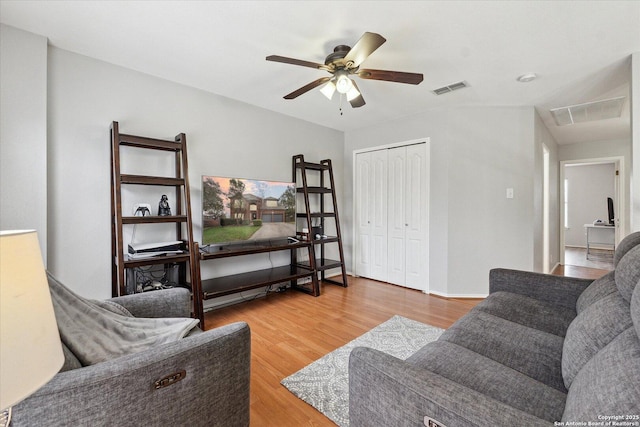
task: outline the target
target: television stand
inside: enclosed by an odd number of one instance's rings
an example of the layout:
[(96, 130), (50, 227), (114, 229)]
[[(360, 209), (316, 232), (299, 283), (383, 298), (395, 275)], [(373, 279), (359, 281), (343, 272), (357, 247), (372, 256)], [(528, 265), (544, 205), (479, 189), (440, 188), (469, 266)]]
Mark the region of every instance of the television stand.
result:
[[(194, 243), (196, 253), (199, 253), (199, 262), (196, 262), (196, 277), (200, 284), (201, 301), (246, 291), (283, 282), (290, 282), (292, 288), (316, 296), (320, 295), (319, 282), (317, 278), (313, 253), (312, 243), (291, 238), (283, 238), (278, 240), (234, 243), (217, 246), (207, 246), (200, 248), (197, 242)], [(289, 251), (291, 262), (287, 265), (251, 271), (208, 279), (201, 280), (200, 262), (208, 261), (221, 261), (227, 258), (248, 255), (253, 255), (279, 251)], [(307, 250), (311, 264), (306, 266), (298, 264), (297, 251), (301, 249)], [(298, 279), (305, 279), (309, 279), (307, 283), (298, 283)]]

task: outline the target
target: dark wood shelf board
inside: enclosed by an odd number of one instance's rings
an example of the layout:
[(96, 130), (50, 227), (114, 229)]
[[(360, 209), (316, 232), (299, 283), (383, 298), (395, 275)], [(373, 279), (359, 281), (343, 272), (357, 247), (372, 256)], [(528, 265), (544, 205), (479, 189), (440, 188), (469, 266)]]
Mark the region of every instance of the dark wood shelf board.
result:
[[(315, 262), (315, 266), (317, 271), (327, 270), (334, 268), (338, 268), (342, 266), (342, 264), (339, 260), (325, 259), (323, 264), (321, 259), (317, 258)], [(297, 265), (303, 268), (310, 268), (310, 267), (308, 262), (301, 262)]]
[(121, 183), (126, 184), (150, 185), (171, 186), (181, 186), (185, 184), (185, 180), (181, 178), (161, 177), (150, 176), (140, 175), (133, 175), (123, 174), (120, 175)]
[(311, 242), (316, 245), (320, 244), (333, 243), (339, 242), (339, 241), (338, 237), (334, 236), (329, 236), (329, 237), (322, 239), (315, 239)]
[(155, 265), (159, 264), (172, 263), (184, 262), (189, 261), (189, 253), (185, 253), (183, 254), (176, 255), (158, 256), (141, 259), (133, 259), (135, 260), (128, 259), (124, 261), (124, 268), (132, 268), (150, 265)]
[[(332, 212), (326, 212), (322, 213), (311, 213), (308, 215), (312, 218), (331, 218), (336, 216), (336, 214)], [(308, 214), (304, 213), (298, 213), (295, 215), (299, 218), (306, 218)]]
[(290, 281), (305, 277), (310, 277), (314, 274), (312, 270), (302, 267), (291, 268), (289, 265), (285, 266), (259, 270), (211, 279), (202, 280), (201, 285), (204, 299), (208, 299), (236, 293), (274, 284)]
[(122, 217), (122, 224), (132, 224), (155, 223), (169, 223), (186, 222), (187, 220), (186, 215), (178, 215), (174, 216), (130, 216)]
[(209, 248), (205, 247), (201, 247), (200, 259), (205, 260), (230, 257), (236, 256), (256, 254), (284, 250), (302, 248), (308, 247), (311, 243), (304, 241), (288, 243), (287, 242), (268, 244), (270, 243), (262, 243), (258, 242), (253, 245), (246, 243), (238, 244), (236, 245), (232, 244)]
[[(331, 194), (331, 189), (324, 187), (316, 187), (308, 186), (307, 189), (308, 193), (313, 194)], [(299, 187), (296, 189), (298, 193), (303, 193), (304, 191), (304, 187)]]
[(182, 150), (182, 145), (180, 142), (137, 136), (124, 134), (120, 134), (119, 139), (120, 145), (127, 146), (168, 151), (178, 151)]
[(330, 166), (316, 163), (304, 162), (296, 162), (296, 167), (299, 168), (303, 168), (311, 170), (321, 171), (328, 170)]

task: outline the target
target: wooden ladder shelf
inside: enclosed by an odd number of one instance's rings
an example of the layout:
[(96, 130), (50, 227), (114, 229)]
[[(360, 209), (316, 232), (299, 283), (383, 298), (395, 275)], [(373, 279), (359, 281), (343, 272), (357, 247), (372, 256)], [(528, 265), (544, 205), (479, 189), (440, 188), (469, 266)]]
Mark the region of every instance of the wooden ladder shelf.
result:
[[(127, 276), (127, 271), (140, 267), (158, 265), (178, 265), (178, 286), (192, 288), (187, 281), (187, 271), (195, 287), (199, 283), (195, 278), (196, 257), (193, 247), (193, 239), (188, 171), (186, 136), (183, 132), (178, 134), (173, 141), (124, 134), (120, 133), (118, 121), (111, 124), (111, 201), (112, 229), (112, 296), (119, 296), (137, 292), (137, 287), (130, 286), (132, 282)], [(183, 241), (183, 253), (136, 259), (130, 258), (124, 238), (124, 226), (129, 224), (135, 226), (142, 224), (175, 224), (175, 241)], [(121, 157), (127, 155), (121, 151), (122, 146), (173, 153), (174, 177), (123, 174), (121, 170)], [(163, 216), (157, 215), (153, 212), (143, 212), (144, 216), (126, 215), (122, 212), (130, 212), (131, 206), (122, 206), (122, 194), (123, 186), (135, 186), (153, 186), (162, 187), (159, 194), (164, 193), (168, 190), (174, 190), (170, 215)], [(202, 304), (199, 300), (200, 291), (192, 289), (194, 300), (194, 317), (199, 318), (202, 325), (203, 319)]]
[[(300, 220), (303, 229), (307, 229), (309, 238), (312, 243), (315, 260), (315, 268), (320, 274), (320, 279), (325, 282), (345, 287), (348, 286), (338, 211), (334, 179), (331, 160), (323, 160), (318, 163), (306, 162), (302, 154), (293, 156), (293, 180), (296, 184), (296, 193), (302, 197), (304, 202), (304, 212), (298, 212), (296, 217)], [(341, 271), (341, 280), (336, 280), (327, 276), (327, 271), (338, 267)], [(338, 259), (328, 259), (326, 254), (331, 246), (338, 248), (332, 252), (337, 254)], [(327, 232), (333, 233), (327, 236)], [(315, 247), (319, 247), (319, 252)]]

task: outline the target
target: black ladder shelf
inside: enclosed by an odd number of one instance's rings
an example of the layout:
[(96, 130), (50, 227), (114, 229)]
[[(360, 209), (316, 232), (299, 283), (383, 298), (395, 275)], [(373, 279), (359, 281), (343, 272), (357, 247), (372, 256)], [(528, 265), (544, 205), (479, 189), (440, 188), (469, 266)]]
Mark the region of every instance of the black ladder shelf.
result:
[[(325, 282), (345, 287), (348, 286), (340, 227), (332, 164), (330, 159), (323, 160), (318, 163), (306, 162), (302, 154), (293, 156), (293, 180), (296, 184), (296, 193), (302, 196), (304, 203), (304, 212), (299, 212), (295, 215), (302, 221), (297, 222), (297, 230), (308, 229), (308, 238), (313, 244), (312, 254), (315, 258), (315, 268), (320, 274), (320, 279)], [(333, 246), (337, 246), (338, 260), (326, 258), (327, 246)], [(341, 268), (341, 281), (326, 277), (326, 271)], [(331, 195), (330, 201), (325, 200), (326, 195)], [(300, 263), (301, 266), (308, 266), (308, 263)], [(335, 235), (326, 235), (327, 232), (335, 233)], [(319, 255), (317, 251), (316, 246), (319, 246)]]
[[(112, 296), (119, 296), (135, 292), (127, 288), (127, 269), (155, 265), (178, 265), (178, 285), (192, 288), (187, 282), (187, 270), (195, 288), (199, 284), (197, 280), (193, 280), (197, 259), (193, 249), (193, 239), (186, 144), (186, 137), (184, 133), (177, 134), (174, 141), (123, 134), (119, 132), (118, 122), (114, 121), (111, 125), (111, 184), (112, 246)], [(184, 253), (140, 259), (133, 259), (127, 254), (123, 228), (128, 224), (175, 224), (175, 240), (183, 242)], [(123, 215), (122, 190), (124, 185), (141, 186), (157, 186), (175, 190), (172, 202), (172, 214), (165, 216), (155, 215), (155, 211), (143, 216)], [(125, 174), (121, 173), (121, 147), (130, 147), (163, 151), (174, 154), (175, 177), (165, 177)], [(201, 293), (196, 289), (192, 289), (194, 317), (203, 320), (202, 303), (199, 297)], [(131, 207), (125, 206), (126, 211)]]

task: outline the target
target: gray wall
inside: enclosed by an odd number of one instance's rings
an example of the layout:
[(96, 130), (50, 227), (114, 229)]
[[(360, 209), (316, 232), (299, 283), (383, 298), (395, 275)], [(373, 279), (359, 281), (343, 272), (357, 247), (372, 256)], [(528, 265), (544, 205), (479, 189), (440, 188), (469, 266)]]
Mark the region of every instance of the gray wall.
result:
[[(3, 175), (2, 190), (2, 206), (14, 214), (35, 194), (44, 194), (48, 187), (48, 205), (43, 201), (40, 209), (33, 210), (36, 222), (48, 225), (49, 269), (74, 291), (89, 298), (106, 298), (111, 296), (110, 172), (109, 124), (114, 120), (119, 121), (121, 132), (168, 139), (183, 131), (187, 136), (195, 240), (201, 239), (201, 175), (227, 175), (250, 178), (289, 181), (291, 177), (291, 155), (303, 153), (311, 162), (329, 158), (333, 159), (338, 189), (342, 188), (343, 152), (343, 133), (144, 74), (55, 48), (46, 49), (46, 41), (35, 48), (28, 45), (32, 35), (21, 31), (17, 39), (6, 43), (3, 31), (2, 64), (7, 63), (5, 53), (14, 49), (32, 60), (29, 66), (49, 80), (47, 113), (33, 119), (8, 103), (3, 79), (3, 119), (13, 117), (15, 129), (28, 132), (34, 127), (48, 130), (47, 138), (41, 137), (40, 145), (30, 148), (28, 157), (19, 158), (4, 156), (5, 133), (2, 137), (3, 152), (1, 170), (13, 168), (44, 177), (28, 188), (23, 185), (21, 197), (7, 193)], [(152, 158), (138, 162), (134, 167), (145, 161), (146, 173), (163, 172), (166, 165)], [(12, 84), (29, 90), (32, 80), (24, 72), (15, 74)], [(253, 268), (254, 259), (224, 268)], [(211, 274), (211, 265), (203, 268), (203, 277)], [(32, 157), (39, 159), (42, 164), (32, 162)], [(142, 238), (140, 228), (135, 236)]]
[[(488, 293), (488, 271), (494, 267), (509, 267), (529, 270), (533, 269), (534, 203), (534, 111), (532, 107), (471, 107), (431, 110), (422, 114), (396, 120), (373, 127), (345, 133), (345, 192), (347, 212), (341, 216), (351, 231), (353, 220), (353, 150), (430, 137), (431, 142), (429, 253), (429, 279), (431, 292), (449, 296), (479, 296)], [(349, 233), (347, 243), (350, 267), (352, 264), (353, 236)], [(506, 199), (506, 188), (514, 188), (514, 199)]]
[(0, 92), (0, 182), (2, 186), (0, 193), (0, 230), (33, 229), (37, 231), (43, 257), (46, 265), (47, 259), (47, 122), (46, 118), (47, 94), (47, 38), (8, 26), (0, 25)]
[[(187, 133), (196, 239), (200, 239), (200, 176), (204, 174), (243, 176), (249, 178), (289, 180), (291, 155), (301, 153), (313, 161), (331, 157), (334, 163), (348, 266), (352, 266), (353, 150), (429, 137), (431, 141), (431, 168), (429, 278), (432, 292), (452, 296), (475, 296), (487, 293), (489, 268), (500, 267), (540, 270), (541, 197), (536, 187), (541, 180), (540, 142), (549, 141), (553, 161), (555, 150), (532, 107), (480, 107), (436, 109), (345, 134), (208, 93), (58, 49), (46, 47), (46, 38), (2, 26), (1, 167), (2, 191), (0, 195), (2, 228), (37, 228), (48, 250), (49, 268), (74, 290), (88, 297), (103, 298), (110, 296), (109, 123), (116, 119), (124, 132), (167, 138), (181, 132)], [(610, 156), (621, 150), (628, 164), (626, 182), (631, 182), (632, 161), (640, 150), (631, 151), (631, 141), (614, 142), (557, 148), (557, 160)], [(627, 191), (629, 213), (638, 211), (639, 184)], [(515, 198), (506, 200), (505, 188), (514, 188)], [(238, 260), (240, 264), (223, 268), (246, 268), (247, 261)], [(634, 61), (634, 83), (638, 82), (637, 61)], [(637, 147), (637, 125), (634, 129), (634, 147)], [(209, 266), (204, 268), (204, 275), (214, 274)], [(638, 108), (634, 108), (633, 121), (637, 123)], [(23, 145), (14, 143), (23, 137)]]
[[(342, 171), (342, 133), (212, 94), (51, 47), (49, 55), (50, 79), (49, 105), (50, 183), (50, 204), (51, 269), (74, 289), (95, 297), (108, 297), (110, 292), (109, 161), (109, 125), (112, 120), (119, 121), (121, 132), (172, 139), (179, 132), (186, 132), (187, 138), (195, 240), (201, 241), (201, 175), (214, 175), (285, 181), (291, 180), (291, 156), (302, 152), (310, 160), (335, 159), (336, 169)], [(211, 277), (211, 262), (203, 266), (203, 277)], [(341, 187), (342, 176), (338, 172), (337, 179)], [(243, 260), (245, 269), (248, 263), (259, 262)]]

